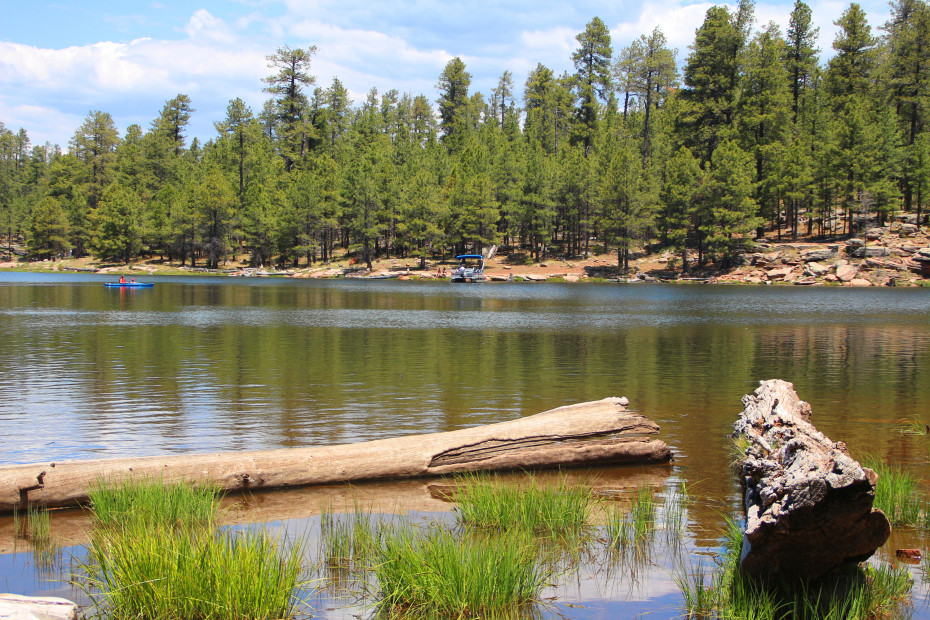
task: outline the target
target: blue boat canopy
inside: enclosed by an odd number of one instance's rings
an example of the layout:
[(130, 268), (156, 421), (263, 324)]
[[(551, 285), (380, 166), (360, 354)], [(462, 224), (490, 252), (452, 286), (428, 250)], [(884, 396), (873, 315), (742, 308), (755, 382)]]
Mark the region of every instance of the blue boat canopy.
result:
[(459, 255), (454, 258), (458, 259), (481, 259), (485, 258), (481, 255), (469, 254), (462, 254), (464, 255)]

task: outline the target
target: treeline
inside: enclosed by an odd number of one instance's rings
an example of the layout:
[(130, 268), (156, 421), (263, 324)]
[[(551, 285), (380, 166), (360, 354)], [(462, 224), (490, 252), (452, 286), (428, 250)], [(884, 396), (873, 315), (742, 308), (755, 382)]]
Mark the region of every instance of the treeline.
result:
[(930, 182), (930, 10), (924, 0), (893, 0), (889, 20), (874, 32), (860, 6), (852, 3), (839, 18), (830, 61), (819, 64), (818, 32), (805, 2), (796, 1), (785, 31), (772, 22), (755, 28), (752, 0), (742, 0), (734, 13), (721, 6), (710, 7), (680, 70), (660, 28), (615, 51), (606, 25), (595, 17), (577, 38), (573, 72), (558, 75), (541, 63), (529, 74), (520, 97), (508, 70), (489, 95), (469, 92), (471, 77), (460, 57), (450, 60), (438, 78), (436, 108), (426, 96), (371, 90), (363, 102), (354, 103), (339, 80), (317, 88), (309, 67), (316, 49), (282, 48), (268, 58), (271, 73), (264, 81), (270, 97), (259, 112), (233, 98), (210, 141), (185, 140), (193, 103), (182, 93), (169, 101), (147, 130), (132, 124), (121, 138), (109, 113), (92, 110), (69, 142), (67, 154), (54, 145), (31, 145), (27, 133), (0, 128), (0, 225), (10, 240), (21, 235), (34, 258), (92, 254), (104, 260), (130, 261), (143, 253), (215, 268), (229, 256), (248, 254), (253, 264), (313, 264), (344, 248), (369, 264), (376, 256), (427, 257), (437, 253), (479, 251), (493, 243), (524, 248), (538, 261), (550, 254), (587, 255), (596, 245), (618, 250), (620, 267), (627, 267), (631, 251), (655, 242), (679, 252), (686, 270), (689, 247), (700, 261), (726, 265), (747, 241), (768, 227), (779, 237), (851, 235), (860, 217), (883, 220), (902, 208), (920, 221)]

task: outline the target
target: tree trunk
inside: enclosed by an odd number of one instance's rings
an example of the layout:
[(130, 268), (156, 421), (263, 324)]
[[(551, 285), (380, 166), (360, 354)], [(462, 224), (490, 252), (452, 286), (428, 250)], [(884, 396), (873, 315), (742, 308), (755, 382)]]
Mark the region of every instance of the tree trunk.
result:
[(232, 453), (144, 457), (0, 466), (0, 513), (32, 506), (73, 506), (87, 500), (89, 486), (100, 480), (155, 479), (217, 485), (226, 490), (243, 490), (314, 485), (382, 479), (441, 475), (480, 470), (516, 470), (534, 468), (586, 466), (596, 464), (666, 463), (672, 456), (666, 443), (645, 436), (659, 433), (659, 426), (642, 415), (628, 410), (626, 398), (608, 398), (598, 401), (566, 406), (517, 420), (462, 430), (333, 446)]
[(799, 399), (791, 383), (779, 380), (763, 381), (754, 394), (743, 396), (744, 409), (735, 425), (734, 437), (748, 442), (740, 472), (746, 521), (740, 570), (746, 574), (765, 579), (788, 580), (797, 578), (815, 579), (845, 564), (863, 562), (883, 545), (890, 535), (890, 524), (883, 512), (872, 507), (877, 475), (851, 458), (842, 442), (834, 443), (811, 425), (811, 405)]

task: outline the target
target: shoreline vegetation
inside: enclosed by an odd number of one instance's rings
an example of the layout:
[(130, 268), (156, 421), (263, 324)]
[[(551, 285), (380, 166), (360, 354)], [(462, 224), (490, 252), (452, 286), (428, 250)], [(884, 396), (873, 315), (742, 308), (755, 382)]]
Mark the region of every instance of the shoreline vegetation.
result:
[[(869, 229), (866, 238), (856, 237), (826, 242), (772, 242), (762, 239), (737, 256), (733, 266), (725, 269), (711, 265), (683, 272), (680, 268), (680, 257), (668, 251), (649, 253), (645, 250), (631, 254), (629, 272), (617, 269), (617, 253), (592, 254), (588, 259), (555, 258), (536, 262), (524, 252), (498, 254), (487, 260), (485, 274), (490, 282), (698, 282), (702, 283), (868, 287), (873, 286), (930, 286), (930, 236), (897, 222)], [(312, 266), (259, 268), (249, 267), (248, 257), (232, 258), (212, 269), (186, 266), (158, 258), (142, 259), (127, 263), (106, 262), (90, 257), (30, 261), (20, 257), (0, 262), (0, 271), (94, 273), (98, 274), (158, 276), (204, 274), (235, 277), (276, 277), (322, 279), (351, 279), (448, 280), (450, 270), (458, 264), (452, 257), (430, 259), (423, 268), (418, 259), (386, 258), (373, 260), (370, 270), (347, 253), (328, 262)]]

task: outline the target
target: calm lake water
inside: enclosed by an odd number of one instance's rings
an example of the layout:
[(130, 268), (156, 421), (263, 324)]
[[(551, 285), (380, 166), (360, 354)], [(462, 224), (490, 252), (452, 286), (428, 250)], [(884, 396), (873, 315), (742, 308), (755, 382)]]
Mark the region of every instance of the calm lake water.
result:
[[(926, 476), (927, 443), (900, 435), (896, 422), (902, 418), (930, 419), (930, 289), (872, 289), (682, 285), (591, 285), (514, 283), (455, 286), (444, 283), (193, 278), (152, 278), (154, 289), (106, 290), (99, 276), (2, 273), (0, 281), (0, 463), (324, 445), (454, 429), (508, 420), (566, 404), (612, 396), (627, 396), (635, 408), (659, 423), (676, 459), (666, 483), (688, 482), (697, 500), (689, 513), (689, 541), (697, 552), (718, 545), (723, 513), (737, 504), (737, 488), (729, 467), (726, 436), (741, 407), (740, 396), (753, 391), (761, 378), (792, 380), (801, 398), (812, 403), (814, 424), (832, 439), (845, 441), (855, 457), (866, 452), (905, 465)], [(648, 595), (559, 594), (608, 615), (560, 609), (567, 617), (610, 617), (610, 603), (639, 604), (652, 611), (676, 605), (677, 588), (655, 585)], [(36, 579), (19, 579), (0, 555), (0, 590), (42, 590)]]

